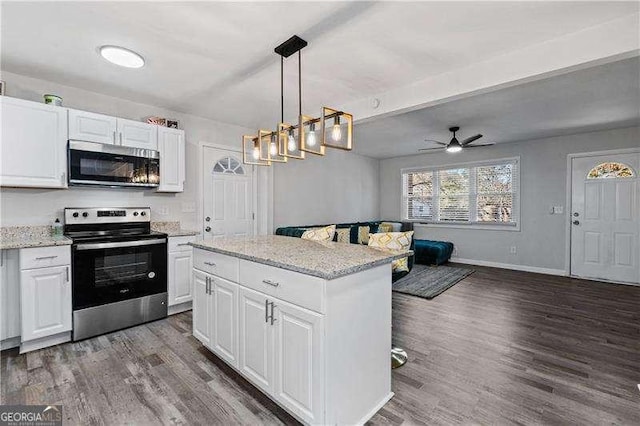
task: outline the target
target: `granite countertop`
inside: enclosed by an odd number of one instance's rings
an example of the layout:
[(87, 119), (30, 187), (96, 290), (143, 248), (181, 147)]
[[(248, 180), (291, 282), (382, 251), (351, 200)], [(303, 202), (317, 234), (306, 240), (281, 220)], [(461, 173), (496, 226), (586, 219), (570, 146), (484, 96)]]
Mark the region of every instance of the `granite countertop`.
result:
[(154, 231), (165, 233), (170, 237), (187, 236), (195, 236), (201, 233), (198, 231), (187, 229), (182, 228), (180, 222), (174, 221), (172, 222), (151, 222), (151, 229)]
[(14, 249), (51, 246), (72, 245), (72, 240), (63, 236), (51, 236), (51, 226), (15, 226), (13, 227), (4, 227), (0, 228), (0, 249)]
[(344, 243), (311, 241), (298, 238), (275, 235), (267, 235), (251, 237), (230, 237), (207, 241), (201, 240), (190, 244), (194, 247), (239, 258), (330, 280), (369, 269), (413, 254), (413, 252), (391, 252), (379, 250), (362, 245)]

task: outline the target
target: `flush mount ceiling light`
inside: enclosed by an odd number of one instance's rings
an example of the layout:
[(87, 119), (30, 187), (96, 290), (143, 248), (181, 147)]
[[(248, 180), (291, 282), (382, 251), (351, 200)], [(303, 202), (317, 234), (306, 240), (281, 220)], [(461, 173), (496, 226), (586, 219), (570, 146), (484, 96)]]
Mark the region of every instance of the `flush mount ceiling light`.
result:
[[(280, 78), (281, 88), (281, 116), (275, 131), (259, 130), (255, 136), (244, 135), (242, 139), (243, 158), (246, 164), (270, 166), (273, 162), (280, 162), (285, 163), (289, 159), (305, 159), (305, 153), (325, 155), (325, 147), (352, 150), (353, 119), (351, 114), (323, 106), (320, 117), (314, 117), (302, 114), (301, 50), (307, 46), (307, 42), (295, 35), (273, 50), (280, 56), (281, 68)], [(284, 112), (283, 77), (284, 59), (298, 52), (298, 116), (291, 124), (284, 122)]]
[(145, 62), (142, 56), (131, 50), (122, 47), (109, 45), (106, 45), (99, 48), (100, 54), (103, 58), (112, 63), (123, 67), (132, 68), (140, 68), (144, 66)]

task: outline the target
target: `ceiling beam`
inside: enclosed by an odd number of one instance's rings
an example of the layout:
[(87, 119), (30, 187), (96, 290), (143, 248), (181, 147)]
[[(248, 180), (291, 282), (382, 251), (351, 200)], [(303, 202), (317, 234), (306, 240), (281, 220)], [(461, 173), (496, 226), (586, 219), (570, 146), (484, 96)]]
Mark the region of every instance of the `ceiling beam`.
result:
[(506, 54), (488, 59), (480, 63), (471, 64), (464, 68), (445, 73), (419, 81), (415, 83), (342, 105), (338, 107), (353, 114), (356, 123), (366, 122), (380, 117), (391, 116), (475, 95), (543, 79), (640, 55), (640, 14), (637, 13)]

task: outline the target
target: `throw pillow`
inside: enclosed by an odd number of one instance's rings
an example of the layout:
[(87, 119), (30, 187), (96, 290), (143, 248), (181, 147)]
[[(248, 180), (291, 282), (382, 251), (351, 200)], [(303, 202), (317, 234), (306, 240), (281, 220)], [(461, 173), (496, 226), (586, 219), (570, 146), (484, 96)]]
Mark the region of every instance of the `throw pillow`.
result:
[(383, 233), (392, 232), (393, 232), (393, 225), (390, 223), (386, 222), (382, 222), (379, 226), (379, 232)]
[(362, 244), (365, 245), (369, 243), (370, 227), (368, 226), (359, 226), (358, 229), (358, 244)]
[[(406, 232), (389, 232), (370, 234), (368, 245), (371, 247), (385, 250), (404, 251), (408, 251), (411, 245), (413, 235), (414, 231), (408, 231)], [(394, 260), (392, 266), (394, 272), (409, 271), (408, 264), (408, 257), (405, 258)]]
[(336, 228), (335, 224), (321, 228), (317, 228), (309, 229), (302, 234), (301, 238), (303, 239), (317, 241), (332, 241), (335, 233)]
[(340, 228), (336, 229), (336, 242), (343, 243), (350, 243), (350, 228)]

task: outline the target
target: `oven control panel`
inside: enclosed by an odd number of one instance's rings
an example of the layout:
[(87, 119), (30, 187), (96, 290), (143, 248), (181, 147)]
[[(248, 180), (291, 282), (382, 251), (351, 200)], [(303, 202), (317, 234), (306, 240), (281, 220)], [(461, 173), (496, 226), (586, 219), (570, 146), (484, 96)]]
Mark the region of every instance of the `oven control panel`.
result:
[(64, 212), (65, 218), (65, 224), (83, 224), (106, 223), (141, 222), (150, 222), (151, 211), (147, 206), (142, 208), (65, 208)]

